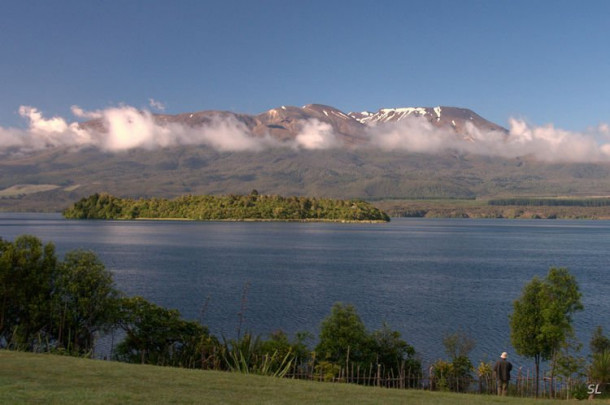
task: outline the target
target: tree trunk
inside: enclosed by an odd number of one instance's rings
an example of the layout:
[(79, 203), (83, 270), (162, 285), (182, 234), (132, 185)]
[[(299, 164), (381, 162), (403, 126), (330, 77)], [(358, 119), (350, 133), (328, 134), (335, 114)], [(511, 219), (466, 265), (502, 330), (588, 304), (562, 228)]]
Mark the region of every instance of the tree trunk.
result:
[(539, 394), (539, 377), (540, 355), (536, 355), (534, 356), (535, 360), (535, 369), (536, 373), (535, 384), (536, 384), (535, 389), (535, 397), (538, 398)]

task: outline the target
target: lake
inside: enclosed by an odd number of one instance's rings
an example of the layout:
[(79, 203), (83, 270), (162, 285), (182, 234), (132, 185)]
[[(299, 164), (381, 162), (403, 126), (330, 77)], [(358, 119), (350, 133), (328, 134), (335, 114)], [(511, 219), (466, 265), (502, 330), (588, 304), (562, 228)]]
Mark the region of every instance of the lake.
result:
[(291, 334), (306, 330), (317, 336), (320, 323), (329, 313), (334, 302), (353, 303), (369, 330), (378, 329), (384, 321), (415, 348), (425, 362), (446, 358), (442, 342), (443, 334), (462, 330), (478, 343), (470, 356), (473, 363), (495, 360), (502, 351), (509, 351), (514, 364), (530, 367), (531, 361), (517, 357), (510, 346), (508, 316), (524, 285), (536, 275), (543, 278), (551, 267), (567, 267), (578, 280), (586, 309), (575, 316), (575, 328), (586, 355), (590, 336), (596, 325), (602, 325), (607, 335), (610, 331), (607, 315), (610, 309), (609, 289), (610, 221), (427, 219), (394, 218), (391, 223), (369, 224), (248, 222), (112, 221), (63, 220), (59, 214), (0, 213), (0, 237), (11, 240), (21, 234), (31, 234), (56, 245), (58, 257), (73, 249), (93, 250), (113, 274), (118, 288), (128, 295), (140, 295), (161, 306), (178, 309), (185, 318), (202, 321), (217, 336), (235, 337), (239, 322), (238, 313), (245, 307), (242, 329), (265, 335), (279, 329)]

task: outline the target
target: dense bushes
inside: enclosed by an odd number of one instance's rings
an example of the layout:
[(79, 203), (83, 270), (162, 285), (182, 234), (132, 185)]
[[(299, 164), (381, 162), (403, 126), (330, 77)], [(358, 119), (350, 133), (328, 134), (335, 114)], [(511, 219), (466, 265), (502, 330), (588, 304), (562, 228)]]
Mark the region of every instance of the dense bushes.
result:
[[(385, 322), (380, 329), (371, 333), (367, 331), (365, 326), (353, 306), (336, 303), (332, 308), (329, 316), (322, 321), (319, 342), (315, 350), (319, 360), (335, 365), (334, 369), (339, 370), (343, 368), (349, 370), (356, 368), (364, 370), (375, 364), (383, 369), (384, 374), (392, 373), (397, 376), (403, 370), (410, 370), (413, 375), (420, 372), (422, 366), (415, 356), (414, 348), (401, 339), (399, 332), (391, 330)], [(329, 369), (325, 373), (328, 377)]]
[(190, 368), (214, 368), (218, 342), (214, 337), (209, 334), (207, 328), (196, 322), (182, 320), (177, 310), (169, 310), (151, 303), (140, 297), (121, 298), (119, 305), (119, 314), (117, 318), (117, 326), (126, 333), (125, 339), (115, 348), (115, 358), (121, 362), (176, 366)]
[(123, 199), (107, 194), (94, 194), (77, 202), (63, 212), (64, 216), (71, 219), (135, 219), (140, 218), (163, 219), (224, 220), (285, 220), (348, 221), (389, 221), (389, 216), (365, 201), (357, 200), (343, 200), (301, 197), (285, 197), (274, 195), (261, 195), (254, 190), (248, 195), (208, 196), (188, 195), (169, 200), (156, 198), (146, 199)]
[(93, 348), (95, 334), (114, 325), (119, 292), (114, 289), (111, 275), (92, 252), (74, 251), (67, 254), (64, 262), (56, 259), (54, 245), (50, 243), (43, 246), (40, 240), (32, 236), (24, 235), (11, 242), (0, 239), (0, 346), (32, 351), (66, 350), (71, 353), (80, 354), (90, 353)]

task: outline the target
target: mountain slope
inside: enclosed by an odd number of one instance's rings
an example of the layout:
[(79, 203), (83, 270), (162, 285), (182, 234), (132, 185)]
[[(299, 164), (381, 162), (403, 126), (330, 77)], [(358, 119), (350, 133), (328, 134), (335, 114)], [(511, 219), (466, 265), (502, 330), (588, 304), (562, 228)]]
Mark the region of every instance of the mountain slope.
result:
[(19, 184), (57, 185), (51, 190), (0, 197), (0, 210), (61, 210), (78, 199), (96, 192), (106, 192), (123, 197), (172, 197), (184, 194), (246, 194), (255, 188), (262, 194), (294, 195), (337, 198), (360, 198), (371, 200), (386, 198), (464, 198), (529, 195), (542, 196), (567, 195), (610, 195), (610, 166), (587, 164), (548, 164), (525, 159), (501, 159), (448, 153), (432, 157), (426, 154), (369, 150), (315, 150), (271, 149), (259, 152), (218, 152), (204, 146), (192, 147), (180, 146), (153, 151), (137, 150), (120, 153), (105, 153), (93, 148), (76, 152), (61, 150), (0, 163), (0, 190)]

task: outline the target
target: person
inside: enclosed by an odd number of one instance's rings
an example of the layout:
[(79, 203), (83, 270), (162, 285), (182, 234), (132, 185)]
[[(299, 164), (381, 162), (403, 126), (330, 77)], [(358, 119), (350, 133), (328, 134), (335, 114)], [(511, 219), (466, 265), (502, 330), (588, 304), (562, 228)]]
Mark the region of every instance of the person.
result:
[(498, 395), (507, 395), (507, 391), (510, 378), (510, 372), (512, 369), (512, 365), (507, 359), (507, 352), (503, 352), (500, 357), (500, 358), (495, 364), (493, 369), (496, 375)]

